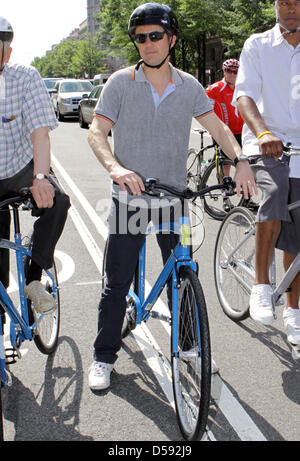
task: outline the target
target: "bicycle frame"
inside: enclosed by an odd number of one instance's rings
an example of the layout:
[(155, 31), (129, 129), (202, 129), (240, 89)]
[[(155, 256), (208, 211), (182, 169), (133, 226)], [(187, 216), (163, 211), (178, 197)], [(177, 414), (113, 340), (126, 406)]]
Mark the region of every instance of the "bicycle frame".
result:
[[(155, 283), (145, 300), (145, 272), (146, 238), (139, 254), (137, 287), (129, 290), (129, 296), (132, 297), (135, 303), (137, 312), (137, 324), (141, 324), (142, 321), (146, 321), (150, 316), (164, 320), (170, 321), (170, 319), (160, 313), (152, 311), (153, 306), (159, 297), (171, 274), (172, 277), (172, 308), (174, 327), (177, 332), (177, 316), (173, 313), (177, 313), (178, 299), (178, 273), (181, 266), (190, 266), (195, 273), (197, 269), (196, 263), (192, 259), (190, 255), (190, 222), (188, 217), (181, 217), (179, 221), (180, 231), (180, 239), (162, 270), (158, 276)], [(176, 351), (177, 342), (177, 338), (173, 336), (173, 350)]]
[[(26, 340), (32, 340), (36, 329), (36, 322), (34, 321), (32, 325), (29, 325), (29, 320), (27, 303), (27, 299), (24, 292), (25, 283), (24, 262), (24, 257), (29, 256), (31, 257), (31, 250), (23, 245), (20, 230), (18, 214), (18, 210), (13, 207), (15, 232), (14, 242), (4, 239), (0, 239), (0, 247), (16, 253), (16, 262), (18, 277), (20, 312), (13, 302), (2, 282), (0, 280), (0, 304), (10, 319), (10, 340), (12, 347), (18, 351), (19, 347), (18, 341), (22, 342)], [(3, 385), (7, 386), (7, 376), (5, 372), (5, 359), (4, 338), (2, 332), (2, 321), (0, 315), (0, 378), (2, 378)], [(46, 274), (51, 280), (53, 284), (53, 291), (56, 296), (57, 288), (54, 279), (50, 271), (45, 270)], [(38, 319), (42, 316), (39, 313)]]
[[(272, 297), (273, 308), (281, 304), (281, 297), (289, 287), (291, 283), (294, 279), (300, 269), (300, 252), (299, 252), (287, 271), (285, 273), (277, 286), (276, 281), (276, 271), (275, 254), (273, 254), (272, 261), (270, 267), (270, 279), (271, 285), (274, 289)], [(244, 244), (249, 238), (255, 234), (255, 225), (249, 232), (238, 244), (231, 252), (228, 256), (226, 261), (227, 267), (230, 270), (234, 272), (234, 275), (241, 285), (250, 293), (251, 289), (230, 265), (229, 262), (234, 255)], [(235, 264), (240, 266), (244, 270), (248, 272), (252, 276), (254, 281), (255, 275), (255, 270), (248, 267), (246, 267), (244, 263), (239, 261), (240, 260), (235, 260)], [(300, 206), (300, 200), (292, 203), (288, 206), (288, 210), (290, 211)]]

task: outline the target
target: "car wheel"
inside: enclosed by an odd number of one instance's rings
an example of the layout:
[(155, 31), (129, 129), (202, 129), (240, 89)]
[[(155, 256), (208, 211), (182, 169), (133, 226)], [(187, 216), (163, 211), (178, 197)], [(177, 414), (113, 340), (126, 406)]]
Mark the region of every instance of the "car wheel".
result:
[(88, 124), (84, 121), (83, 115), (81, 109), (79, 109), (78, 119), (80, 127), (83, 128), (88, 128)]
[(56, 115), (57, 113), (57, 118), (59, 121), (63, 121), (64, 120), (64, 116), (60, 113), (59, 108), (57, 105)]

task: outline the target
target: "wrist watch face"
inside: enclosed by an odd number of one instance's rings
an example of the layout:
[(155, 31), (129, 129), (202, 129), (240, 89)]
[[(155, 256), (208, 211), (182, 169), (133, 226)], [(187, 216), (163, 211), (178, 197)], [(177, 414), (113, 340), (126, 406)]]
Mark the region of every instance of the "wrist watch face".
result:
[(47, 178), (44, 174), (40, 173), (37, 174), (33, 177), (40, 180), (46, 178)]
[(239, 161), (248, 161), (248, 157), (244, 154), (241, 154), (238, 158)]

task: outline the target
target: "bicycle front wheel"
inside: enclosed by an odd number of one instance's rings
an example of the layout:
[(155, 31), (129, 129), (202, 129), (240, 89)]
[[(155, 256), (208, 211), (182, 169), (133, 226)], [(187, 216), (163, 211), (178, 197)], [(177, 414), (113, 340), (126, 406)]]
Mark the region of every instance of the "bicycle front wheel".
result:
[[(230, 209), (241, 205), (244, 200), (244, 197), (239, 197), (235, 195), (228, 197), (224, 201), (224, 196), (222, 190), (217, 190), (210, 192), (203, 197), (204, 209), (208, 215), (217, 220), (223, 220), (228, 212), (226, 209), (230, 211)], [(224, 166), (229, 166), (233, 167), (233, 163), (230, 159), (225, 159), (220, 161), (221, 165), (217, 168), (216, 160), (212, 161), (211, 163), (205, 171), (202, 179), (200, 189), (203, 189), (210, 186), (215, 185), (221, 182), (220, 176), (222, 176), (221, 172)]]
[(189, 267), (185, 266), (180, 271), (180, 285), (178, 295), (178, 307), (177, 312), (173, 312), (172, 319), (172, 345), (171, 349), (173, 381), (173, 387), (177, 417), (181, 432), (186, 440), (196, 440), (202, 437), (205, 431), (208, 417), (211, 385), (211, 363), (210, 340), (208, 320), (205, 301), (201, 285), (197, 276)]
[[(42, 272), (42, 277), (41, 281), (47, 291), (52, 295), (55, 300), (56, 306), (55, 310), (49, 314), (43, 315), (36, 313), (33, 308), (36, 324), (36, 330), (34, 338), (35, 343), (41, 353), (49, 355), (54, 352), (56, 349), (58, 342), (60, 323), (60, 299), (56, 267), (54, 263), (51, 269)], [(31, 301), (28, 299), (28, 308), (32, 311)]]
[(255, 222), (253, 214), (247, 209), (243, 207), (237, 207), (231, 211), (221, 224), (216, 241), (214, 259), (214, 273), (216, 289), (219, 301), (225, 314), (233, 320), (238, 321), (245, 319), (249, 316), (249, 299), (255, 275), (254, 261), (255, 249)]

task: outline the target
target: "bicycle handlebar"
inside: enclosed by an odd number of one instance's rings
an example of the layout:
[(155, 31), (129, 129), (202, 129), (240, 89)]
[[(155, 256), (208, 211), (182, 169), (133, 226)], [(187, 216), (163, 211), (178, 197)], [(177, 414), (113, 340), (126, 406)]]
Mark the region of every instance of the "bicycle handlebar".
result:
[(0, 210), (8, 205), (14, 206), (18, 207), (23, 204), (29, 209), (31, 209), (35, 206), (34, 203), (32, 195), (28, 187), (24, 188), (23, 188), (19, 191), (19, 195), (17, 195), (13, 197), (8, 198), (0, 202)]
[[(300, 155), (300, 146), (294, 146), (290, 143), (285, 143), (287, 144), (282, 143), (282, 149), (285, 156), (290, 157), (296, 155)], [(259, 155), (253, 155), (255, 156), (250, 156), (249, 155), (248, 160), (251, 166), (252, 165), (256, 164), (258, 160), (263, 156)]]
[(282, 144), (282, 148), (284, 153), (289, 156), (294, 155), (300, 155), (300, 146), (294, 146), (290, 143), (285, 143), (287, 144)]
[(223, 177), (223, 183), (207, 187), (199, 191), (195, 191), (195, 192), (188, 188), (181, 190), (175, 188), (175, 187), (161, 183), (156, 178), (150, 178), (146, 179), (145, 184), (145, 189), (144, 193), (154, 196), (160, 196), (162, 190), (170, 193), (170, 194), (180, 198), (186, 199), (190, 199), (196, 197), (201, 197), (211, 191), (216, 190), (226, 189), (226, 195), (233, 195), (234, 193), (235, 183), (231, 177)]

